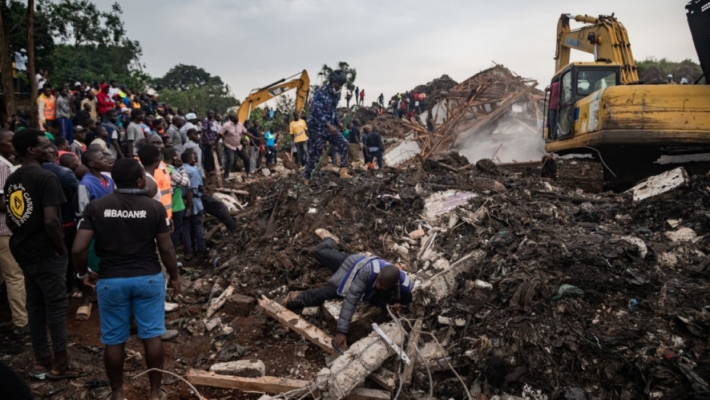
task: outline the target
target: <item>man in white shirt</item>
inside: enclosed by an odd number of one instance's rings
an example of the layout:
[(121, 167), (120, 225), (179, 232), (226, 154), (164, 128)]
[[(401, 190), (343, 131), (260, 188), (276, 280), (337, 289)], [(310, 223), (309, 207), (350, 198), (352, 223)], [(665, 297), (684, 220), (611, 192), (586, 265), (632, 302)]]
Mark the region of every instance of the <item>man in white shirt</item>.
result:
[(187, 138), (187, 133), (190, 129), (194, 129), (198, 132), (201, 132), (201, 127), (195, 123), (197, 123), (197, 117), (195, 113), (188, 113), (185, 117), (185, 124), (180, 128), (179, 132), (183, 138)]
[(19, 52), (14, 52), (15, 64), (16, 70), (19, 72), (26, 73), (27, 69), (26, 65), (28, 60), (27, 53), (26, 55), (26, 51), (23, 47)]

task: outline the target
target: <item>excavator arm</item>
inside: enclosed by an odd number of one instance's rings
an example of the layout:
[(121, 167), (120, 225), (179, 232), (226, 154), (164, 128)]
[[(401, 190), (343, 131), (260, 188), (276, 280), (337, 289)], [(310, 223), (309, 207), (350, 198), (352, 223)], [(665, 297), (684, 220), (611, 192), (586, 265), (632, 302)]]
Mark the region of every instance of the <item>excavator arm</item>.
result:
[[(570, 53), (572, 48), (595, 56), (595, 61), (604, 61), (621, 65), (622, 69), (621, 80), (623, 84), (638, 83), (638, 75), (626, 30), (620, 22), (613, 16), (601, 16), (597, 18), (588, 16), (562, 14), (558, 22), (557, 33), (557, 45), (555, 59), (555, 74), (570, 63)], [(577, 29), (571, 30), (570, 25), (570, 19), (587, 24)]]
[(694, 42), (698, 56), (699, 61), (704, 75), (706, 84), (710, 84), (710, 0), (692, 0), (686, 5), (687, 17), (690, 29)]
[(307, 71), (303, 70), (299, 77), (288, 81), (284, 78), (265, 87), (253, 90), (245, 100), (241, 104), (237, 112), (238, 118), (240, 123), (244, 123), (248, 118), (251, 111), (259, 105), (292, 89), (297, 89), (296, 102), (296, 110), (302, 110), (307, 99), (310, 86), (310, 80)]

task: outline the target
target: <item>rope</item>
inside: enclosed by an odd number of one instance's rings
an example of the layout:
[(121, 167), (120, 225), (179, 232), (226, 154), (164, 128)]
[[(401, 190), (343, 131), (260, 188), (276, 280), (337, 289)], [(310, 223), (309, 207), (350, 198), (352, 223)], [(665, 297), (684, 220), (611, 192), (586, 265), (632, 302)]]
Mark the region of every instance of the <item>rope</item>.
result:
[(206, 400), (206, 398), (202, 397), (199, 392), (192, 384), (182, 377), (172, 372), (156, 368), (151, 368), (139, 374), (135, 375), (132, 379), (135, 379), (143, 375), (152, 371), (155, 371), (168, 374), (173, 376), (181, 380), (187, 384), (194, 392), (198, 398), (200, 400)]

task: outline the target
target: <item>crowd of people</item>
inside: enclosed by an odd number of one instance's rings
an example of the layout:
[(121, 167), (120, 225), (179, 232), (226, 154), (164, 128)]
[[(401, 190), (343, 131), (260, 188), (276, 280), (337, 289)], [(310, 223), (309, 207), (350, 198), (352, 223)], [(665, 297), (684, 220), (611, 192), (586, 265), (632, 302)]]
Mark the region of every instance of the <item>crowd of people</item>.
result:
[[(170, 105), (159, 103), (157, 96), (138, 92), (114, 82), (92, 85), (77, 82), (72, 89), (67, 83), (56, 91), (46, 83), (37, 99), (40, 129), (29, 128), (28, 115), (15, 116), (9, 129), (0, 130), (0, 252), (0, 267), (7, 289), (14, 330), (29, 333), (36, 362), (30, 375), (54, 380), (75, 378), (82, 373), (69, 363), (66, 326), (69, 298), (82, 298), (76, 314), (77, 320), (89, 320), (94, 303), (99, 305), (101, 338), (106, 347), (104, 358), (113, 399), (122, 399), (124, 348), (132, 325), (144, 343), (148, 368), (160, 368), (163, 361), (162, 341), (174, 338), (178, 332), (165, 330), (165, 310), (175, 306), (167, 301), (166, 287), (171, 288), (173, 298), (180, 292), (178, 260), (206, 259), (208, 252), (204, 230), (204, 214), (214, 215), (232, 232), (238, 227), (225, 205), (211, 195), (204, 181), (222, 163), (224, 180), (229, 178), (236, 157), (240, 158), (247, 176), (258, 167), (264, 153), (267, 166), (277, 163), (279, 133), (271, 130), (261, 133), (256, 121), (239, 122), (236, 113), (229, 113), (224, 123), (219, 114), (209, 110), (201, 120), (194, 111), (173, 110)], [(289, 126), (293, 152), (307, 182), (328, 141), (340, 159), (340, 178), (348, 178), (348, 156), (350, 144), (370, 163), (376, 160), (382, 169), (382, 135), (354, 120), (346, 131), (335, 114), (345, 76), (337, 70), (326, 85), (315, 93), (308, 122), (296, 111)], [(160, 372), (150, 372), (151, 399), (165, 398), (160, 386)], [(221, 149), (224, 156), (215, 158), (217, 148)]]
[(408, 91), (403, 94), (399, 93), (392, 97), (388, 105), (392, 112), (393, 116), (398, 117), (405, 117), (410, 120), (414, 120), (416, 114), (420, 114), (427, 109), (426, 104), (426, 93), (420, 92)]

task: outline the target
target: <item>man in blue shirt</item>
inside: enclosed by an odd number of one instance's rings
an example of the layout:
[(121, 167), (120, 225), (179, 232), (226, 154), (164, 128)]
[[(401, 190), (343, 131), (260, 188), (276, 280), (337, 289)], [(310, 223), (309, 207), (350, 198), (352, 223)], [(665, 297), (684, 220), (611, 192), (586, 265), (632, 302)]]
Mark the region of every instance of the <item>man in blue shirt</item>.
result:
[(304, 179), (307, 184), (322, 152), (324, 144), (328, 141), (339, 152), (341, 161), (340, 178), (353, 178), (347, 173), (348, 159), (348, 141), (340, 132), (343, 128), (337, 117), (336, 111), (340, 98), (340, 92), (347, 79), (345, 73), (341, 70), (335, 70), (329, 77), (329, 83), (315, 92), (313, 100), (311, 114), (307, 122), (309, 135), (308, 144), (309, 157), (304, 172)]
[(196, 161), (196, 156), (195, 151), (187, 150), (180, 156), (190, 181), (189, 187), (183, 187), (183, 194), (185, 198), (185, 214), (183, 218), (183, 243), (186, 261), (193, 257), (193, 239), (196, 243), (199, 254), (203, 257), (207, 255), (207, 251), (204, 231), (203, 220), (204, 208), (201, 197), (201, 190), (203, 183), (200, 171), (195, 167)]
[(276, 142), (278, 139), (278, 135), (269, 130), (264, 135), (266, 143), (265, 144), (267, 153), (266, 158), (266, 166), (269, 167), (271, 163), (278, 164), (277, 157), (277, 153)]

